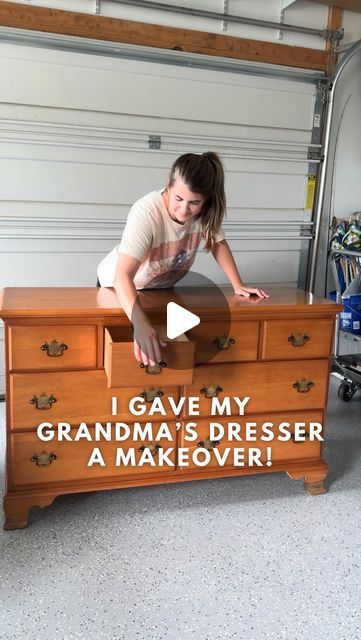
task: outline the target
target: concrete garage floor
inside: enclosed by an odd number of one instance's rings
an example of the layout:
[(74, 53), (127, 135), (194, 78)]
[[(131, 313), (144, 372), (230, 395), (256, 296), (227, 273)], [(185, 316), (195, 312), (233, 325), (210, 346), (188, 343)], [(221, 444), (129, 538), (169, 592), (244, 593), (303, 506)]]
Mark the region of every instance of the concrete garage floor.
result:
[[(351, 402), (343, 403), (337, 399), (338, 380), (331, 381), (327, 434), (326, 459), (330, 467), (328, 494), (312, 497), (305, 493), (302, 481), (293, 481), (282, 473), (58, 497), (53, 505), (43, 510), (32, 509), (29, 526), (26, 530), (0, 533), (0, 574), (2, 597), (0, 624), (0, 640), (74, 640), (167, 640), (229, 640), (298, 639), (317, 640), (359, 640), (361, 636), (361, 499), (361, 392), (357, 393)], [(5, 405), (0, 405), (3, 426)], [(4, 428), (1, 433), (3, 449)]]

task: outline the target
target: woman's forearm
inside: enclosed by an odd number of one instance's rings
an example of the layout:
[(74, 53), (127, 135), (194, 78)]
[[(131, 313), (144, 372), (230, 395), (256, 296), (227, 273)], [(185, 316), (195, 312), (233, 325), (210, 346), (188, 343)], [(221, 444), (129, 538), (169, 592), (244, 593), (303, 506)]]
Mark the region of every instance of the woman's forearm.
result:
[(129, 320), (134, 324), (141, 322), (146, 322), (148, 319), (139, 301), (138, 295), (132, 277), (128, 274), (123, 274), (115, 280), (114, 287), (119, 301)]
[(140, 303), (133, 279), (135, 275), (119, 268), (117, 271), (113, 286), (116, 292), (119, 301), (123, 309), (133, 326), (134, 342), (134, 354), (137, 361), (146, 365), (150, 364), (152, 365), (162, 360), (161, 349), (167, 346), (158, 336), (156, 329), (152, 327), (150, 322)]
[(113, 285), (120, 303), (129, 320), (134, 324), (134, 322), (141, 321), (146, 322), (148, 319), (140, 304), (136, 288), (134, 282), (134, 278), (141, 262), (125, 254), (120, 253), (118, 258)]
[(247, 286), (243, 283), (238, 271), (238, 269), (234, 260), (232, 253), (226, 240), (223, 240), (217, 244), (212, 253), (215, 259), (233, 286), (234, 292), (237, 295), (249, 297), (251, 295), (255, 295), (261, 298), (268, 298), (269, 296), (266, 292), (261, 289)]
[(239, 273), (231, 251), (228, 244), (226, 240), (222, 240), (221, 242), (217, 243), (215, 247), (212, 252), (212, 254), (218, 264), (225, 274), (235, 290), (240, 287), (244, 284), (243, 283)]

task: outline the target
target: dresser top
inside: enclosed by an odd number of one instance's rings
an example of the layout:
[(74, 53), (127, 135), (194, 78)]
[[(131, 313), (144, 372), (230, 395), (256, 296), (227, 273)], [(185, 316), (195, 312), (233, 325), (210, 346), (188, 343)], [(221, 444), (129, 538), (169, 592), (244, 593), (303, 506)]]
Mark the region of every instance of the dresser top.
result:
[[(84, 317), (125, 316), (113, 289), (109, 288), (42, 288), (4, 288), (0, 294), (0, 317), (4, 319), (22, 317)], [(267, 287), (267, 291), (271, 296), (267, 299), (259, 299), (253, 296), (249, 299), (243, 298), (234, 294), (231, 286), (221, 286), (221, 290), (232, 314), (236, 316), (287, 315), (299, 314), (331, 316), (342, 310), (342, 306), (326, 299), (318, 298), (301, 290), (281, 286)], [(174, 289), (139, 291), (138, 295), (143, 308), (150, 313), (156, 313), (165, 308), (168, 302), (173, 301), (195, 313), (205, 311), (219, 315), (222, 308), (219, 297), (214, 295), (213, 289), (184, 287)]]

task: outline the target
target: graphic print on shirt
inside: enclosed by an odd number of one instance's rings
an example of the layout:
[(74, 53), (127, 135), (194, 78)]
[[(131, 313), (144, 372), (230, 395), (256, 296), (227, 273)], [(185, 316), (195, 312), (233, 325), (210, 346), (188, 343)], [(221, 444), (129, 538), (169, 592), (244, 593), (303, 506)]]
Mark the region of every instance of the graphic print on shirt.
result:
[(153, 288), (167, 288), (171, 287), (183, 277), (184, 277), (191, 267), (194, 261), (199, 244), (202, 236), (201, 232), (195, 232), (185, 236), (179, 240), (163, 243), (158, 247), (152, 249), (147, 260), (141, 265), (134, 279), (135, 285), (137, 289), (145, 288), (150, 285)]

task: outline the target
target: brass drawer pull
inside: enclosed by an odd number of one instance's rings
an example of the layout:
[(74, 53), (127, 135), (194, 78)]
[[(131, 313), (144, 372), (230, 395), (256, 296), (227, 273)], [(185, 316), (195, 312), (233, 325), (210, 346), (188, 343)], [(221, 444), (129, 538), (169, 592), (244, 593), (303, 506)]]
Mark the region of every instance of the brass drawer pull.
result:
[(205, 439), (207, 440), (202, 440), (197, 443), (197, 446), (203, 448), (204, 448), (209, 451), (213, 449), (219, 445), (220, 443), (220, 441), (216, 440), (212, 441), (209, 436)]
[(213, 344), (217, 346), (218, 350), (227, 350), (229, 349), (231, 345), (235, 344), (236, 341), (232, 337), (224, 335), (217, 337), (214, 341), (213, 339)]
[(141, 394), (140, 392), (140, 397), (141, 397), (147, 401), (145, 402), (147, 402), (151, 403), (156, 397), (160, 397), (164, 395), (164, 392), (159, 388), (151, 387), (151, 388), (144, 390)]
[(43, 410), (50, 409), (53, 403), (57, 402), (57, 400), (53, 394), (49, 396), (45, 395), (47, 394), (42, 393), (42, 394), (38, 396), (34, 395), (32, 399), (30, 400), (30, 404), (34, 404), (38, 410)]
[(163, 368), (167, 367), (167, 366), (166, 362), (162, 361), (151, 366), (150, 364), (146, 365), (142, 363), (140, 364), (140, 368), (145, 368), (147, 374), (154, 375), (160, 374)]
[(206, 398), (210, 398), (217, 397), (219, 393), (223, 391), (223, 388), (219, 386), (215, 386), (211, 383), (208, 387), (204, 387), (200, 389), (200, 392), (205, 395)]
[(310, 338), (307, 334), (303, 335), (300, 333), (296, 333), (288, 337), (288, 342), (289, 342), (295, 347), (300, 347), (305, 345), (310, 339)]
[(44, 450), (41, 454), (37, 455), (37, 454), (31, 457), (31, 462), (35, 462), (37, 466), (48, 466), (52, 464), (53, 460), (57, 460), (57, 456), (53, 453), (48, 454)]
[(151, 450), (150, 451), (152, 456), (154, 457), (157, 455), (160, 448), (161, 447), (157, 444), (151, 443), (147, 445), (142, 445), (138, 450), (139, 452), (143, 452), (147, 449)]
[[(300, 444), (304, 443), (304, 440), (296, 440), (295, 438), (295, 434), (293, 433), (290, 434), (290, 439), (296, 444)], [(304, 436), (305, 440), (307, 438), (309, 438), (310, 434), (309, 432), (305, 432)]]
[(68, 347), (65, 343), (61, 342), (61, 343), (57, 342), (54, 338), (50, 343), (45, 342), (45, 343), (41, 345), (40, 349), (46, 352), (48, 356), (53, 357), (58, 357), (62, 356), (64, 351), (68, 349)]
[(293, 385), (294, 389), (295, 387), (299, 393), (304, 393), (309, 392), (311, 388), (315, 386), (313, 382), (304, 378), (295, 382)]

